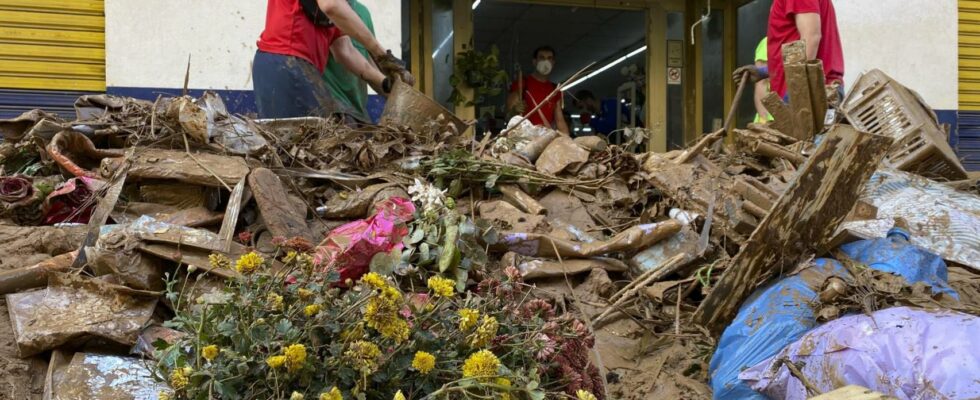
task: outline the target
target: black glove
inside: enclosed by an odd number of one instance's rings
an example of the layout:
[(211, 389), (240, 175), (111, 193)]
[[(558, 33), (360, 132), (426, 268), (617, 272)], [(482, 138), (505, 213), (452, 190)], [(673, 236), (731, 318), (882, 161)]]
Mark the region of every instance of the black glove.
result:
[(415, 81), (414, 77), (406, 68), (406, 64), (401, 60), (394, 56), (389, 49), (384, 55), (375, 58), (374, 60), (380, 71), (390, 80), (399, 79), (409, 85), (414, 85)]

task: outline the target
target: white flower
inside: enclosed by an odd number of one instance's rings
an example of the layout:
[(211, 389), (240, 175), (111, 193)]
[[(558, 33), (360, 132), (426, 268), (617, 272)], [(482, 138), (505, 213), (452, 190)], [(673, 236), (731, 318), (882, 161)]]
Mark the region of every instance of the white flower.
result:
[(438, 212), (445, 207), (445, 190), (441, 190), (427, 182), (423, 182), (416, 178), (414, 184), (408, 188), (408, 192), (411, 196), (413, 202), (420, 205), (424, 212)]

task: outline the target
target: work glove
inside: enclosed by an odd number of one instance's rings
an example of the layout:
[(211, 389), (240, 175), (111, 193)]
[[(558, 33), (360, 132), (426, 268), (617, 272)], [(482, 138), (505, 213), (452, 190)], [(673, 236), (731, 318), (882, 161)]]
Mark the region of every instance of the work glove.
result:
[(747, 65), (736, 69), (733, 73), (733, 79), (735, 83), (736, 87), (741, 85), (741, 81), (746, 72), (748, 75), (749, 82), (753, 84), (764, 78), (760, 70), (754, 65)]
[(415, 81), (414, 77), (406, 68), (406, 64), (401, 60), (394, 56), (389, 49), (385, 54), (379, 57), (375, 57), (374, 61), (377, 65), (379, 69), (387, 78), (391, 86), (396, 78), (409, 85), (414, 85)]

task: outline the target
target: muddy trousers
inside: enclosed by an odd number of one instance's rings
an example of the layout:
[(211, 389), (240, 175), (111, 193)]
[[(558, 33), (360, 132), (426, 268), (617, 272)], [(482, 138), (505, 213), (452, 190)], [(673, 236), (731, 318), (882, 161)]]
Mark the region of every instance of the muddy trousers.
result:
[(259, 118), (288, 118), (314, 116), (318, 117), (343, 116), (352, 114), (351, 110), (336, 101), (315, 66), (303, 59), (297, 57), (257, 51), (255, 55), (252, 68), (254, 92)]

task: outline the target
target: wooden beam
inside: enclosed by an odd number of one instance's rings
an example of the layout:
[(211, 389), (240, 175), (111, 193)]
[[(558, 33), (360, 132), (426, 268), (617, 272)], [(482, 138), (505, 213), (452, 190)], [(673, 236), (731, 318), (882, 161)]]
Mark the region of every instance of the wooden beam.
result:
[(422, 13), (423, 9), (422, 4), (422, 0), (410, 0), (409, 16), (410, 32), (410, 50), (411, 72), (416, 78), (414, 88), (421, 91), (424, 79), (424, 71), (422, 41)]
[(717, 335), (731, 322), (743, 301), (757, 288), (778, 272), (790, 270), (806, 257), (825, 252), (841, 223), (853, 207), (863, 187), (893, 142), (892, 138), (859, 132), (848, 125), (838, 125), (831, 130), (797, 176), (730, 263), (717, 285), (713, 287), (694, 315), (694, 321)]
[[(453, 54), (454, 56), (467, 50), (473, 46), (473, 36), (474, 26), (472, 4), (472, 0), (453, 0), (453, 28), (454, 32), (453, 41)], [(468, 106), (464, 104), (455, 107), (454, 112), (458, 118), (467, 121), (476, 119), (476, 113), (475, 106)], [(474, 89), (464, 85), (461, 89), (462, 94), (468, 99), (474, 99)]]
[[(700, 59), (697, 46), (692, 44), (691, 30), (689, 29), (699, 18), (698, 9), (696, 0), (685, 1), (684, 20), (684, 56), (683, 83), (683, 109), (684, 119), (682, 140), (684, 145), (696, 142), (701, 133), (699, 121), (697, 117), (698, 90), (700, 79), (696, 66)], [(695, 29), (695, 34), (701, 31)]]
[[(734, 98), (736, 90), (733, 80), (728, 78), (736, 70), (737, 50), (737, 10), (735, 0), (727, 0), (725, 3), (724, 14), (724, 29), (723, 46), (724, 50), (723, 59), (723, 66), (724, 70), (722, 76), (724, 83), (724, 110), (730, 110), (732, 103), (741, 100)], [(726, 138), (726, 143), (730, 146), (734, 144), (734, 131), (730, 129)], [(745, 93), (752, 93), (753, 85), (749, 84)], [(737, 115), (738, 111), (736, 107), (734, 117), (733, 121), (737, 121)]]
[(651, 4), (646, 13), (647, 39), (647, 69), (646, 92), (648, 97), (645, 120), (650, 134), (647, 151), (655, 152), (667, 152), (667, 68), (666, 64), (667, 22), (667, 12), (660, 4)]
[(420, 57), (423, 67), (421, 77), (422, 81), (421, 90), (425, 94), (431, 98), (435, 97), (434, 86), (435, 81), (434, 76), (433, 56), (434, 50), (432, 24), (433, 26), (433, 11), (434, 9), (433, 0), (420, 0), (422, 4), (421, 10), (422, 30), (420, 38), (421, 44), (421, 53)]

